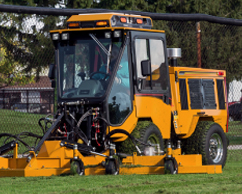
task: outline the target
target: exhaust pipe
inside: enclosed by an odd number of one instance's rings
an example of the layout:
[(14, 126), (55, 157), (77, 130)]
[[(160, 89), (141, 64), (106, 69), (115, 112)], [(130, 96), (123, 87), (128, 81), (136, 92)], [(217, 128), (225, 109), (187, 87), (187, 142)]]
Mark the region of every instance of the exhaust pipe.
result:
[(169, 65), (172, 67), (176, 67), (178, 66), (177, 59), (177, 58), (181, 58), (181, 48), (167, 48), (167, 55), (169, 60), (170, 58), (169, 63)]

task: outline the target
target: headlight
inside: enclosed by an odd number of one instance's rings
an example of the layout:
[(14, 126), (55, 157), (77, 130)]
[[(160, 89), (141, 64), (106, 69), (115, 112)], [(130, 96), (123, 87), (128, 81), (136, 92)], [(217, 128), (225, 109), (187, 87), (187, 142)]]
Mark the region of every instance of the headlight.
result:
[(52, 36), (52, 40), (58, 40), (59, 38), (59, 33), (53, 33)]
[(62, 40), (69, 40), (69, 33), (62, 33), (62, 34), (61, 37), (62, 35)]
[(111, 32), (105, 32), (105, 38), (111, 38)]
[(114, 37), (116, 38), (121, 37), (121, 31), (114, 31)]

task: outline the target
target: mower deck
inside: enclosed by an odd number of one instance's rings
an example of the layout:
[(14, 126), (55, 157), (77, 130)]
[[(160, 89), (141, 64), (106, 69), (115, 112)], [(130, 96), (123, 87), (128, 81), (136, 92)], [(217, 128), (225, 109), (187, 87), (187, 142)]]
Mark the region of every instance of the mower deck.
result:
[[(18, 145), (14, 149), (14, 153), (12, 158), (8, 158), (0, 157), (0, 177), (41, 176), (50, 176), (70, 173), (70, 166), (71, 168), (70, 160), (79, 159), (83, 162), (85, 175), (97, 175), (106, 174), (105, 165), (106, 156), (109, 156), (109, 150), (99, 155), (84, 156), (75, 149), (70, 149), (60, 145), (61, 141), (45, 141), (37, 156), (34, 151), (30, 151), (28, 157), (20, 158), (18, 156)], [(133, 156), (128, 156), (122, 160), (122, 164), (119, 168), (119, 174), (165, 174), (165, 160), (169, 159), (166, 154), (157, 156), (138, 156), (135, 152)], [(202, 155), (180, 155), (179, 150), (175, 150), (171, 156), (176, 160), (179, 174), (190, 173), (206, 173), (211, 174), (218, 173), (222, 173), (222, 165), (202, 165)]]

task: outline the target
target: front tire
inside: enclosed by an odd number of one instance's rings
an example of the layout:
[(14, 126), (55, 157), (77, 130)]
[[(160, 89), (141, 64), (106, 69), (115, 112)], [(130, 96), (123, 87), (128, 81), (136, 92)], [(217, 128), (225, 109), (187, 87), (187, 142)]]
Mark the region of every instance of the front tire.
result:
[[(140, 134), (140, 139), (142, 142), (150, 144), (155, 147), (155, 151), (157, 151), (159, 152), (164, 150), (164, 147), (163, 138), (160, 132), (160, 131), (156, 125), (152, 124), (150, 124), (145, 128), (141, 129)], [(145, 147), (144, 145), (141, 145), (141, 150), (144, 151)]]

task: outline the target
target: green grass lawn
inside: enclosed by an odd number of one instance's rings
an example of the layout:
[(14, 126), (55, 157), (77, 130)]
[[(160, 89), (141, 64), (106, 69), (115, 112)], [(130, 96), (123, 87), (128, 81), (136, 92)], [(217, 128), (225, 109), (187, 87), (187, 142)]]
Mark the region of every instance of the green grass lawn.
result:
[[(25, 131), (35, 133), (33, 134), (43, 135), (42, 131), (38, 124), (39, 119), (43, 117), (45, 117), (45, 115), (35, 114), (28, 113), (16, 112), (12, 110), (4, 110), (0, 109), (0, 116), (1, 114), (0, 121), (0, 133), (8, 133), (13, 134), (15, 135)], [(30, 137), (28, 137), (23, 140), (31, 146), (35, 146), (35, 140), (37, 139)], [(19, 153), (26, 151), (26, 149), (21, 143), (20, 146)], [(0, 144), (1, 146), (6, 138), (7, 137), (2, 137), (1, 139), (0, 137)], [(12, 140), (11, 137), (8, 141)]]
[(0, 184), (1, 192), (6, 193), (47, 193), (52, 194), (63, 193), (115, 193), (145, 193), (149, 194), (170, 193), (192, 193), (242, 193), (242, 163), (240, 160), (241, 156), (241, 152), (237, 152), (237, 154), (228, 154), (228, 160), (222, 174), (189, 174), (167, 175), (107, 175), (85, 176), (71, 175), (44, 177), (24, 177), (0, 178)]
[(0, 132), (3, 133), (11, 133), (16, 134), (25, 131), (30, 131), (35, 133), (37, 132), (41, 132), (40, 128), (38, 124), (39, 119), (45, 116), (45, 115), (38, 114), (24, 113), (20, 112), (16, 112), (12, 110), (4, 110), (0, 109), (0, 116), (1, 114), (0, 121), (1, 125), (0, 126)]

